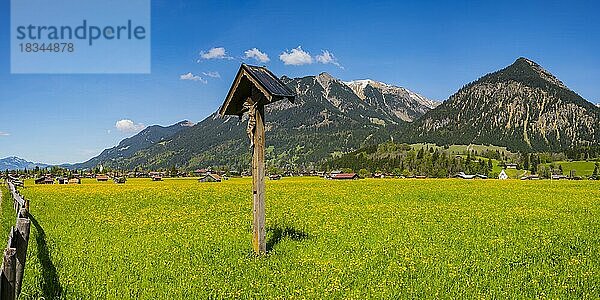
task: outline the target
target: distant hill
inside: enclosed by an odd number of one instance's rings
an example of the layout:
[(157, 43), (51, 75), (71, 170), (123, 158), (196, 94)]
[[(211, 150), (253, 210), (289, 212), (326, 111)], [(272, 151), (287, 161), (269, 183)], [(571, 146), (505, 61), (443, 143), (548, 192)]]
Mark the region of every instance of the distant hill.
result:
[(181, 131), (189, 128), (195, 125), (191, 122), (186, 120), (187, 121), (182, 121), (170, 126), (165, 127), (157, 125), (149, 126), (137, 134), (129, 138), (124, 139), (116, 146), (105, 150), (99, 155), (85, 162), (68, 166), (69, 168), (80, 169), (92, 168), (100, 164), (111, 165), (117, 167), (119, 160), (133, 156), (137, 152), (157, 144), (168, 142), (168, 139)]
[(411, 141), (434, 142), (440, 144), (491, 144), (508, 147), (513, 150), (537, 151), (560, 150), (573, 146), (598, 144), (600, 140), (600, 109), (565, 86), (560, 80), (536, 63), (525, 58), (519, 58), (511, 65), (501, 70), (487, 75), (465, 86), (441, 105), (428, 112), (412, 124), (411, 131), (407, 133), (406, 138)]
[(46, 164), (41, 163), (37, 163), (31, 162), (21, 158), (12, 156), (14, 157), (9, 157), (0, 159), (0, 171), (9, 170), (22, 170), (26, 169), (30, 170), (35, 168), (36, 166), (40, 168), (46, 168), (50, 166)]

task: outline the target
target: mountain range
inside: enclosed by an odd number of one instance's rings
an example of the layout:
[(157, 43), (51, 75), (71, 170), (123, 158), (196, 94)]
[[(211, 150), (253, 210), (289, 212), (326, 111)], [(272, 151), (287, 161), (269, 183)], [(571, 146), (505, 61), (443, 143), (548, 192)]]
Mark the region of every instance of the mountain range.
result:
[(0, 160), (0, 170), (21, 170), (26, 169), (31, 170), (36, 168), (34, 167), (45, 168), (51, 166), (46, 164), (41, 163), (37, 163), (31, 162), (21, 158), (12, 156), (13, 157), (7, 157)]
[(85, 162), (71, 165), (70, 168), (81, 169), (92, 168), (101, 164), (111, 165), (117, 168), (120, 160), (125, 159), (134, 155), (139, 151), (148, 148), (157, 144), (168, 142), (168, 139), (185, 129), (186, 129), (195, 125), (191, 122), (186, 120), (166, 127), (158, 125), (155, 125), (147, 127), (137, 134), (129, 138), (122, 140), (117, 146), (106, 149), (97, 156)]
[[(407, 89), (369, 80), (344, 82), (326, 73), (322, 73), (317, 76), (294, 78), (283, 77), (282, 81), (297, 93), (296, 102), (280, 101), (265, 107), (267, 118), (267, 159), (272, 163), (279, 165), (311, 165), (336, 152), (347, 152), (368, 144), (383, 142), (390, 139), (390, 133), (399, 132), (400, 128), (413, 121), (440, 104)], [(163, 142), (154, 144), (129, 155), (116, 155), (114, 149), (101, 158), (97, 157), (79, 167), (89, 167), (96, 163), (101, 162), (108, 166), (126, 168), (142, 167), (147, 168), (165, 168), (173, 166), (190, 169), (205, 166), (227, 165), (233, 167), (243, 167), (249, 165), (249, 141), (245, 131), (246, 118), (229, 117), (221, 118), (214, 112), (206, 119), (191, 127), (164, 138)]]
[[(267, 165), (283, 167), (310, 167), (322, 161), (366, 146), (388, 141), (412, 143), (427, 142), (440, 145), (455, 144), (491, 144), (518, 151), (560, 151), (573, 146), (598, 144), (600, 140), (600, 108), (579, 96), (553, 75), (536, 63), (526, 58), (520, 58), (506, 68), (488, 74), (466, 85), (442, 103), (437, 102), (404, 88), (368, 79), (345, 82), (326, 73), (298, 78), (281, 77), (282, 81), (297, 94), (296, 102), (280, 101), (266, 107)], [(175, 167), (189, 169), (211, 166), (248, 167), (250, 159), (249, 140), (245, 133), (247, 117), (219, 117), (216, 112), (197, 124), (184, 121), (168, 127), (151, 126), (86, 162), (71, 166), (75, 168), (90, 168), (100, 165), (126, 169), (141, 168), (154, 169)]]

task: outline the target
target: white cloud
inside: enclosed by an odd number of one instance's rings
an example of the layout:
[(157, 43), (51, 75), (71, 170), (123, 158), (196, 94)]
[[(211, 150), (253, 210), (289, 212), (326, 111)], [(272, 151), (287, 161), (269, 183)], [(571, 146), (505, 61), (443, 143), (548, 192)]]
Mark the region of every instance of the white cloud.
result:
[(215, 71), (214, 72), (208, 71), (210, 72), (203, 72), (203, 75), (213, 78), (219, 78), (221, 77), (219, 72)]
[(337, 59), (332, 53), (327, 50), (322, 50), (322, 52), (321, 54), (316, 56), (316, 60), (320, 63), (325, 64), (332, 64), (341, 68), (343, 68), (342, 67), (337, 60)]
[(9, 136), (10, 134), (6, 132), (0, 131), (0, 136)]
[(123, 119), (116, 122), (115, 126), (117, 130), (122, 132), (129, 133), (136, 133), (142, 130), (146, 127), (144, 124), (140, 123), (136, 124), (131, 120), (127, 119)]
[(228, 56), (227, 57), (226, 51), (224, 47), (216, 47), (206, 51), (201, 51), (200, 54), (201, 58), (206, 60), (213, 59), (232, 59), (232, 57)]
[(256, 48), (254, 48), (252, 49), (247, 50), (243, 53), (245, 54), (244, 58), (247, 59), (253, 58), (254, 59), (262, 63), (265, 63), (270, 61), (270, 60), (267, 54), (263, 52)]
[(289, 52), (285, 51), (279, 56), (280, 60), (284, 62), (285, 65), (292, 65), (296, 66), (308, 64), (313, 64), (313, 59), (309, 53), (305, 51), (299, 46), (297, 48), (293, 49)]
[(180, 80), (198, 81), (206, 84), (208, 82), (203, 78), (190, 72), (187, 73), (182, 75), (180, 75)]

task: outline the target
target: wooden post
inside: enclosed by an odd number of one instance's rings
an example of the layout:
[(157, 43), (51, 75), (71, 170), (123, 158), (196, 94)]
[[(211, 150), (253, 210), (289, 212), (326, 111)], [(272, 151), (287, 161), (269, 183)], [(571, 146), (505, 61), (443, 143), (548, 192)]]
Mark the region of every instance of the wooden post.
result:
[(280, 79), (264, 67), (250, 66), (242, 63), (224, 102), (219, 111), (219, 116), (236, 115), (240, 117), (247, 112), (249, 116), (247, 131), (251, 141), (252, 157), (253, 195), (253, 234), (252, 243), (254, 252), (258, 255), (266, 254), (265, 213), (265, 140), (264, 106), (287, 98), (292, 104), (296, 95)]
[(252, 173), (253, 181), (253, 240), (252, 242), (255, 253), (259, 255), (266, 253), (265, 215), (265, 166), (264, 157), (265, 139), (264, 116), (264, 107), (260, 101), (255, 110), (255, 126), (253, 140)]
[(8, 248), (4, 250), (4, 255), (2, 267), (2, 273), (0, 285), (1, 288), (0, 299), (4, 300), (8, 299), (12, 300), (16, 298), (15, 289), (15, 278), (16, 258), (15, 256), (16, 252), (16, 248)]
[[(22, 283), (25, 267), (26, 258), (27, 254), (28, 243), (30, 232), (30, 220), (26, 218), (18, 218), (16, 225), (16, 231), (14, 237), (16, 244), (16, 264), (15, 287), (16, 296), (20, 295)], [(20, 210), (24, 212), (24, 209)]]
[(28, 212), (26, 208), (24, 207), (22, 207), (19, 211), (18, 218), (28, 218)]

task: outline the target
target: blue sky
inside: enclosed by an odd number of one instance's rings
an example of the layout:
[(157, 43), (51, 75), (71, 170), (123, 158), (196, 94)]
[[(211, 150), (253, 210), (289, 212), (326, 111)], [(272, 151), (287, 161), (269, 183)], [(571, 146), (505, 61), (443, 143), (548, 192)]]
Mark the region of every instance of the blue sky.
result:
[[(487, 73), (510, 64), (521, 55), (538, 62), (585, 98), (595, 103), (600, 102), (600, 37), (600, 22), (597, 16), (600, 6), (597, 1), (356, 1), (258, 1), (246, 2), (224, 1), (178, 1), (152, 0), (151, 54), (152, 58), (151, 74), (131, 75), (38, 75), (10, 74), (9, 30), (9, 0), (0, 0), (0, 157), (16, 155), (29, 160), (50, 163), (77, 162), (87, 160), (148, 124), (168, 125), (186, 119), (199, 122), (219, 107), (241, 62), (266, 65), (276, 74), (293, 77), (317, 74), (324, 71), (344, 80), (369, 78), (405, 87), (435, 100), (444, 100), (463, 85)], [(260, 62), (253, 58), (243, 59), (246, 51), (255, 48), (268, 56), (269, 62)], [(116, 126), (117, 121), (125, 119), (134, 123), (121, 122), (120, 131)]]

